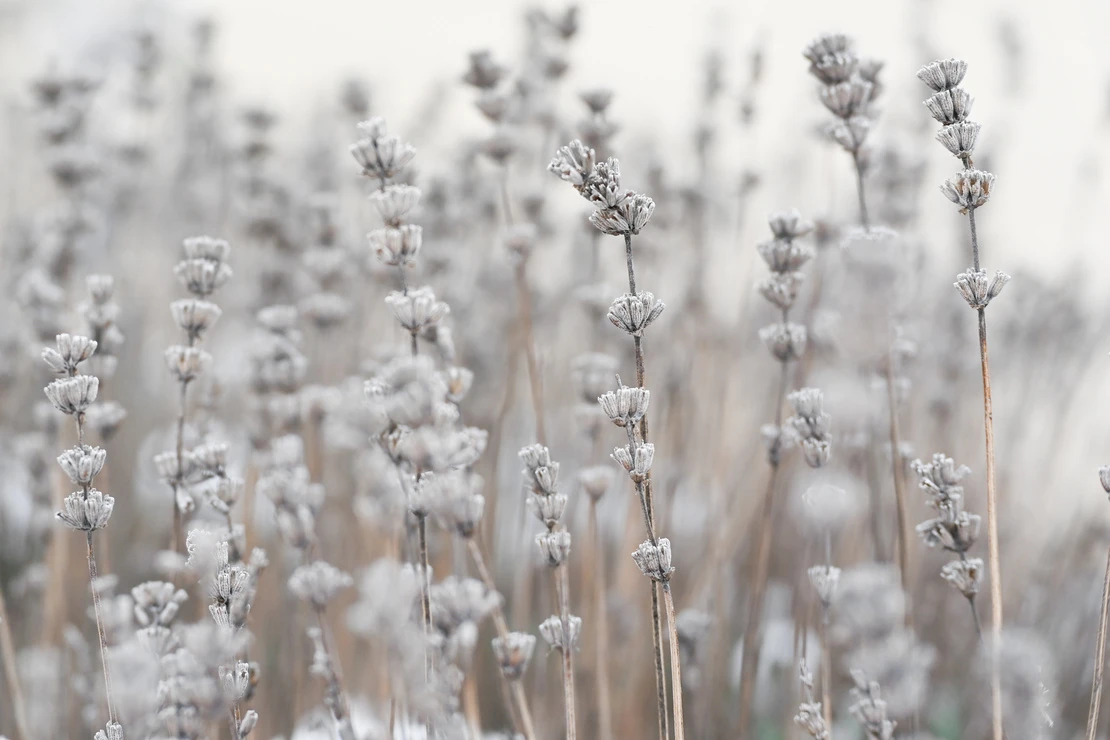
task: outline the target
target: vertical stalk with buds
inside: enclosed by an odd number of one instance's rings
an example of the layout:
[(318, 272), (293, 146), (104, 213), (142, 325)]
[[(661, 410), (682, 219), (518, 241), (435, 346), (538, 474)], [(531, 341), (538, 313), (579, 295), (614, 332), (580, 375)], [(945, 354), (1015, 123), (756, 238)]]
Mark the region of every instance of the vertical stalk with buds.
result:
[(783, 409), (786, 399), (791, 364), (802, 356), (805, 350), (807, 335), (805, 327), (790, 321), (790, 313), (804, 277), (799, 269), (814, 256), (812, 248), (795, 241), (812, 231), (813, 225), (794, 210), (770, 216), (769, 223), (774, 238), (759, 245), (757, 249), (772, 273), (758, 285), (761, 295), (780, 312), (779, 320), (761, 329), (758, 335), (779, 364), (778, 383), (774, 398), (775, 421), (760, 430), (766, 445), (770, 473), (757, 516), (756, 539), (750, 580), (751, 588), (748, 598), (748, 619), (743, 646), (738, 720), (741, 733), (747, 732), (754, 693), (754, 684), (760, 658), (760, 635), (764, 595), (768, 577), (773, 525), (774, 501), (783, 453), (793, 439), (783, 423)]
[(108, 717), (106, 729), (96, 733), (97, 740), (121, 740), (122, 728), (116, 708), (98, 581), (99, 576), (93, 533), (107, 526), (114, 508), (115, 498), (94, 488), (93, 481), (104, 465), (107, 454), (103, 449), (85, 444), (85, 413), (97, 396), (100, 381), (96, 376), (79, 373), (79, 365), (89, 359), (96, 351), (97, 343), (87, 337), (61, 334), (56, 337), (56, 347), (43, 349), (42, 358), (58, 377), (44, 389), (46, 395), (57, 410), (73, 418), (76, 426), (77, 445), (63, 452), (58, 458), (58, 463), (71, 482), (81, 489), (68, 495), (64, 499), (64, 510), (57, 512), (56, 518), (71, 529), (85, 533), (88, 568), (103, 674)]
[(166, 364), (179, 386), (179, 410), (177, 419), (174, 451), (159, 454), (155, 461), (161, 476), (171, 486), (173, 511), (172, 551), (179, 552), (182, 545), (183, 516), (196, 506), (188, 490), (192, 467), (191, 453), (184, 448), (188, 410), (188, 391), (191, 383), (198, 378), (211, 362), (211, 356), (198, 346), (205, 333), (221, 316), (221, 308), (207, 299), (232, 276), (232, 271), (227, 261), (231, 249), (226, 241), (206, 236), (185, 239), (184, 244), (186, 258), (175, 267), (175, 275), (192, 297), (174, 302), (171, 307), (174, 320), (185, 334), (186, 343), (170, 346), (165, 353)]
[(976, 225), (976, 210), (988, 202), (993, 189), (994, 174), (973, 168), (972, 156), (980, 129), (980, 124), (968, 120), (972, 103), (971, 94), (958, 86), (966, 74), (968, 64), (960, 59), (937, 60), (921, 68), (916, 75), (935, 93), (923, 103), (930, 114), (943, 127), (935, 138), (963, 164), (963, 169), (944, 183), (940, 189), (968, 218), (973, 265), (966, 272), (958, 274), (955, 286), (977, 315), (983, 393), (986, 466), (988, 550), (991, 596), (991, 669), (993, 734), (994, 740), (1003, 740), (1000, 664), (999, 654), (1003, 619), (999, 543), (992, 398), (985, 308), (1000, 292), (1011, 277), (999, 270), (990, 277), (980, 264), (980, 248)]
[[(636, 388), (642, 396), (645, 411), (647, 398), (643, 341), (644, 330), (664, 311), (665, 304), (649, 292), (637, 290), (632, 237), (640, 233), (652, 216), (655, 206), (651, 197), (622, 188), (619, 163), (614, 157), (598, 163), (594, 150), (575, 140), (557, 152), (548, 169), (561, 179), (567, 182), (596, 207), (588, 219), (602, 233), (623, 238), (629, 291), (612, 302), (608, 315), (612, 324), (632, 337), (637, 381)], [(613, 457), (628, 473), (636, 486), (650, 545), (658, 547), (650, 470), (654, 457), (654, 446), (650, 441), (647, 415), (642, 412), (635, 423), (625, 426), (629, 445), (614, 449)], [(664, 590), (664, 599), (670, 599), (669, 586), (663, 590), (661, 581), (652, 579), (651, 605), (660, 738), (669, 737), (665, 669), (665, 656), (659, 593)], [(672, 700), (676, 724), (682, 721), (681, 671), (676, 640), (672, 650), (672, 671), (676, 693)], [(632, 390), (621, 385), (617, 392), (623, 396)], [(681, 737), (684, 728), (676, 726), (676, 736)]]

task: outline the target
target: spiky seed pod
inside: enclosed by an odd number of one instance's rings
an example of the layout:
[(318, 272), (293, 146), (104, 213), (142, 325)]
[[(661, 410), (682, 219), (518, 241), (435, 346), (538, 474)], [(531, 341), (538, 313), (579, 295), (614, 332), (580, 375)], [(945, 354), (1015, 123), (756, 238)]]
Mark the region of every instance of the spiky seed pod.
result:
[(69, 493), (64, 500), (64, 511), (56, 512), (56, 518), (70, 528), (80, 531), (93, 531), (101, 529), (107, 525), (114, 508), (114, 498), (96, 489), (90, 489), (86, 491)]
[(656, 299), (653, 293), (642, 291), (634, 295), (627, 293), (614, 300), (610, 307), (607, 315), (613, 325), (633, 336), (642, 336), (645, 329), (659, 317), (665, 308), (665, 303)]
[(637, 549), (632, 553), (632, 557), (643, 574), (655, 581), (662, 582), (668, 580), (675, 569), (672, 563), (672, 554), (670, 541), (666, 538), (660, 538), (657, 545), (648, 540), (640, 544)]
[(986, 307), (994, 297), (998, 295), (1011, 278), (1005, 272), (997, 271), (989, 279), (986, 270), (969, 268), (966, 272), (958, 274), (954, 285), (971, 308), (977, 310)]
[(58, 411), (70, 415), (76, 415), (83, 414), (96, 399), (99, 386), (99, 378), (89, 375), (77, 375), (70, 377), (58, 378), (43, 389), (47, 397)]
[(917, 77), (935, 92), (943, 92), (957, 87), (965, 76), (968, 66), (967, 62), (953, 58), (945, 60), (938, 60), (925, 65), (917, 72)]

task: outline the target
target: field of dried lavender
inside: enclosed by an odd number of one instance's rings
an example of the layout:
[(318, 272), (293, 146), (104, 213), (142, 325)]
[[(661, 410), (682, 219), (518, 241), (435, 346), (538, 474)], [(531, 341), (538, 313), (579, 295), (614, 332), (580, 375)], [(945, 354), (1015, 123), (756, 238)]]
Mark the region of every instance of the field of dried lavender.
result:
[[(975, 82), (983, 47), (941, 51), (917, 41), (915, 74), (895, 75), (845, 28), (787, 52), (759, 39), (736, 60), (706, 47), (683, 141), (623, 120), (620, 76), (600, 80), (583, 60), (588, 8), (524, 12), (518, 58), (478, 51), (458, 60), (452, 89), (468, 99), (469, 121), (453, 133), (437, 86), (416, 116), (394, 115), (363, 78), (343, 80), (310, 111), (308, 132), (286, 128), (287, 111), (234, 95), (219, 62), (220, 24), (208, 18), (127, 28), (105, 53), (29, 59), (15, 99), (1, 113), (7, 175), (0, 250), (0, 740), (388, 739), (1035, 739), (1105, 738), (1110, 718), (1099, 717), (1110, 583), (1109, 475), (1098, 378), (1107, 354), (1104, 301), (1088, 296), (1100, 263), (1081, 259), (1058, 279), (1029, 259), (1022, 221), (1060, 223), (1060, 241), (1078, 241), (1082, 215), (1007, 207), (1006, 172), (1023, 166), (1005, 153), (1004, 116), (977, 119), (971, 103), (1012, 94)], [(772, 157), (756, 132), (768, 106), (790, 106), (810, 129)], [(809, 96), (788, 102), (767, 91), (767, 69), (803, 80)]]

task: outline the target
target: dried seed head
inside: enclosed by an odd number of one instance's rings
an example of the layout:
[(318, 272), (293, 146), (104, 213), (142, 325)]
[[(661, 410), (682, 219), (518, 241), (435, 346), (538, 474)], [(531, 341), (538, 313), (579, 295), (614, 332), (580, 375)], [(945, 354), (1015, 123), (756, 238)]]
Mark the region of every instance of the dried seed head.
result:
[(216, 263), (226, 262), (230, 252), (230, 245), (226, 240), (214, 238), (209, 236), (199, 236), (187, 238), (183, 241), (184, 250), (188, 259), (204, 260)]
[(650, 393), (647, 389), (636, 387), (629, 387), (622, 384), (617, 389), (601, 395), (597, 399), (603, 411), (615, 425), (622, 428), (637, 424), (646, 413), (650, 399)]
[(466, 368), (457, 366), (451, 366), (438, 373), (446, 386), (447, 393), (446, 397), (448, 401), (458, 404), (465, 398), (473, 383), (474, 376), (473, 372)]
[(769, 215), (768, 221), (769, 226), (776, 239), (787, 241), (807, 235), (815, 228), (813, 222), (803, 218), (797, 208), (792, 210)]
[(358, 128), (363, 137), (349, 147), (352, 156), (361, 167), (363, 176), (375, 177), (384, 182), (398, 174), (415, 156), (416, 152), (415, 148), (395, 135), (388, 135), (385, 120), (379, 117), (358, 123)]
[(943, 127), (937, 134), (936, 138), (948, 151), (956, 157), (962, 159), (969, 158), (973, 153), (981, 127), (977, 122), (963, 121)]
[(70, 493), (64, 500), (64, 511), (56, 512), (56, 518), (64, 524), (75, 530), (82, 531), (93, 531), (101, 529), (107, 525), (114, 508), (114, 498), (95, 489), (89, 489), (85, 491)]
[(992, 193), (995, 176), (988, 172), (971, 169), (966, 169), (951, 178), (947, 179), (940, 189), (948, 199), (961, 207), (961, 212), (965, 213), (970, 209), (978, 208), (988, 201)]
[(497, 86), (498, 82), (506, 75), (507, 69), (494, 61), (491, 53), (487, 50), (478, 50), (470, 53), (468, 70), (463, 77), (464, 82), (476, 88), (483, 90), (490, 90)]
[(856, 115), (836, 122), (827, 128), (827, 134), (845, 150), (852, 153), (863, 153), (861, 149), (867, 138), (872, 126), (872, 121), (865, 116)]
[(978, 593), (983, 571), (983, 561), (977, 557), (965, 560), (955, 560), (948, 563), (941, 569), (941, 576), (964, 596), (970, 599), (974, 598)]
[(383, 221), (388, 227), (395, 228), (400, 227), (408, 213), (418, 205), (421, 197), (421, 192), (418, 188), (408, 185), (390, 185), (372, 193), (370, 199), (377, 209)]
[(887, 704), (881, 697), (880, 687), (877, 682), (868, 680), (864, 672), (858, 669), (852, 669), (851, 674), (856, 687), (852, 689), (851, 694), (855, 702), (850, 708), (851, 714), (863, 725), (869, 740), (894, 740), (894, 731), (897, 723), (887, 718)]
[(811, 468), (820, 468), (829, 462), (831, 451), (831, 438), (830, 434), (831, 416), (822, 410), (822, 395), (819, 389), (803, 388), (788, 395), (788, 400), (794, 408), (795, 415), (786, 421), (800, 441), (806, 462)]
[(824, 87), (820, 90), (820, 97), (822, 102), (829, 111), (839, 118), (846, 119), (865, 113), (872, 96), (873, 85), (859, 78), (854, 78), (847, 81)]
[(544, 562), (548, 566), (554, 568), (564, 564), (569, 558), (571, 546), (571, 534), (565, 530), (545, 532), (537, 535), (535, 539)]
[(99, 386), (99, 381), (97, 377), (89, 375), (77, 375), (53, 380), (44, 390), (45, 394), (57, 410), (69, 415), (76, 415), (83, 414), (96, 399)]
[(311, 564), (299, 566), (290, 577), (288, 584), (291, 592), (299, 598), (308, 602), (318, 609), (323, 609), (339, 593), (352, 585), (353, 581), (351, 576), (325, 561), (316, 561)]
[(787, 310), (792, 307), (797, 297), (799, 288), (804, 279), (804, 275), (799, 272), (788, 272), (786, 273), (774, 273), (769, 277), (760, 281), (757, 286), (762, 296), (768, 301), (783, 311)]
[(619, 161), (614, 158), (610, 158), (603, 162), (598, 162), (585, 185), (585, 196), (596, 206), (600, 209), (615, 209), (623, 205), (633, 194), (622, 187)]
[(954, 285), (971, 308), (978, 310), (986, 307), (992, 299), (999, 294), (1007, 282), (1011, 279), (1009, 275), (998, 270), (989, 279), (985, 270), (969, 268), (966, 272), (958, 274)]
[(654, 211), (655, 207), (654, 201), (648, 196), (637, 193), (629, 193), (628, 197), (618, 207), (595, 210), (588, 219), (594, 226), (607, 235), (618, 236), (633, 235), (637, 234), (646, 226)]
[(558, 463), (553, 462), (551, 454), (545, 446), (536, 444), (525, 447), (518, 454), (524, 464), (523, 474), (528, 484), (536, 494), (550, 496), (556, 493), (558, 485)]
[(807, 45), (802, 55), (813, 64), (817, 64), (826, 57), (838, 55), (854, 55), (854, 45), (852, 39), (843, 33), (827, 33), (819, 36)]
[(117, 722), (108, 722), (103, 730), (99, 730), (95, 733), (94, 740), (124, 740), (123, 728), (121, 724)]
[(607, 88), (596, 88), (579, 92), (579, 96), (582, 101), (589, 109), (592, 114), (603, 114), (611, 104), (614, 94), (612, 90)]
[(79, 364), (90, 358), (96, 351), (98, 343), (88, 337), (64, 333), (56, 335), (56, 348), (44, 348), (42, 352), (42, 358), (54, 373), (61, 375), (75, 375)]
[(633, 452), (628, 446), (614, 448), (611, 457), (627, 471), (632, 481), (638, 483), (645, 481), (649, 476), (654, 457), (654, 443), (639, 444)]
[(383, 263), (390, 266), (410, 265), (414, 263), (422, 245), (422, 229), (419, 225), (406, 224), (395, 228), (385, 228), (374, 230), (368, 234), (368, 238), (377, 258)]
[(968, 65), (964, 60), (952, 59), (934, 61), (923, 66), (916, 74), (919, 79), (936, 92), (948, 91), (958, 86), (965, 76)]
[(102, 469), (106, 458), (106, 451), (98, 447), (84, 446), (70, 448), (57, 458), (59, 464), (74, 485), (88, 486)]
[(573, 615), (568, 616), (565, 632), (563, 623), (560, 617), (556, 615), (552, 615), (543, 621), (539, 627), (541, 635), (551, 648), (561, 651), (568, 647), (572, 650), (577, 650), (582, 624), (581, 618)]
[(171, 305), (171, 311), (176, 324), (191, 336), (197, 338), (201, 338), (207, 330), (213, 326), (220, 317), (222, 313), (221, 309), (214, 303), (207, 301), (195, 299), (184, 299), (175, 301)]
[(608, 318), (613, 325), (633, 336), (642, 337), (645, 329), (658, 318), (665, 308), (665, 303), (656, 299), (652, 293), (641, 291), (634, 295), (626, 293), (614, 300), (608, 311)]
[(632, 557), (643, 574), (655, 581), (667, 581), (675, 569), (672, 564), (672, 555), (670, 541), (666, 538), (660, 538), (657, 545), (648, 540), (640, 544), (637, 549), (632, 553)]
[(232, 277), (232, 269), (225, 263), (204, 259), (194, 258), (179, 262), (173, 271), (186, 290), (198, 297), (205, 297), (210, 295)]
[(582, 488), (592, 500), (596, 502), (607, 492), (614, 482), (614, 471), (608, 466), (593, 466), (579, 470), (578, 479)]
[(809, 579), (823, 606), (827, 609), (832, 604), (840, 578), (841, 570), (831, 565), (818, 565), (809, 568), (807, 572)]
[(187, 598), (187, 593), (182, 589), (178, 589), (171, 583), (159, 581), (148, 581), (131, 588), (131, 595), (134, 605), (133, 611), (135, 620), (141, 627), (157, 626), (162, 627), (169, 627), (177, 615), (180, 606)]
[(548, 166), (548, 170), (581, 191), (593, 172), (595, 165), (595, 155), (594, 150), (587, 147), (579, 140), (575, 139), (565, 146), (560, 148), (551, 162)]
[(838, 52), (825, 55), (810, 64), (810, 71), (822, 84), (833, 85), (850, 80), (857, 69), (860, 59), (852, 52)]
[[(810, 247), (792, 242), (793, 237), (792, 231), (785, 231), (786, 227), (781, 224), (776, 224), (772, 220), (772, 230), (777, 232), (784, 231), (783, 236), (778, 236), (774, 239), (757, 245), (757, 249), (771, 271), (775, 273), (784, 273), (796, 271), (813, 257), (813, 251)], [(807, 221), (806, 226), (813, 227)], [(801, 233), (808, 233), (807, 229)]]
[(492, 643), (493, 651), (504, 676), (510, 680), (519, 680), (523, 675), (530, 661), (534, 651), (536, 640), (535, 636), (519, 632), (511, 632), (503, 637), (493, 638)]
[(425, 286), (405, 292), (393, 291), (384, 299), (396, 319), (410, 333), (418, 333), (438, 323), (449, 314), (450, 309), (447, 303), (437, 300), (432, 287)]
[(760, 329), (759, 336), (775, 358), (782, 362), (796, 360), (804, 354), (807, 337), (806, 327), (790, 322), (772, 324)]
[(961, 88), (957, 88), (938, 92), (923, 102), (931, 116), (940, 123), (946, 126), (955, 124), (966, 120), (970, 113), (973, 103), (971, 95)]
[(200, 348), (181, 345), (173, 345), (164, 352), (166, 364), (172, 375), (181, 383), (191, 382), (201, 375), (210, 363), (212, 359), (211, 355)]
[(527, 500), (527, 504), (537, 518), (551, 530), (560, 520), (565, 510), (568, 500), (566, 495), (559, 493), (548, 495), (532, 493)]

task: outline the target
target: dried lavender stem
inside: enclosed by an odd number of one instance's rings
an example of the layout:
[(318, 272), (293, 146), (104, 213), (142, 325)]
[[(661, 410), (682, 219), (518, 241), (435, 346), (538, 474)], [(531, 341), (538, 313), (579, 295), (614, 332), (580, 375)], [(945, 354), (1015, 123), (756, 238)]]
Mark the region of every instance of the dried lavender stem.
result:
[(566, 740), (576, 740), (576, 718), (575, 695), (573, 667), (573, 647), (571, 643), (569, 621), (569, 577), (567, 565), (564, 561), (557, 569), (556, 578), (556, 587), (563, 635), (561, 655), (562, 659), (566, 725)]
[(341, 666), (331, 644), (330, 630), (325, 617), (325, 611), (322, 607), (314, 608), (321, 639), (332, 669), (327, 679), (327, 692), (332, 699), (326, 702), (336, 723), (337, 730), (340, 740), (357, 740), (351, 724), (349, 708), (346, 694), (342, 684)]
[(664, 581), (660, 586), (664, 596), (669, 632), (672, 688), (672, 699), (674, 715), (675, 740), (684, 740), (684, 723), (679, 641), (674, 604), (669, 582)]
[[(670, 736), (666, 694), (665, 654), (662, 636), (662, 623), (657, 584), (652, 580), (652, 623), (658, 706), (659, 730), (661, 740), (667, 740)], [(650, 474), (650, 470), (647, 478), (642, 485), (641, 499), (646, 521), (649, 525), (648, 533), (654, 543), (654, 510)], [(630, 294), (637, 295), (631, 234), (624, 234), (627, 273)], [(645, 387), (645, 368), (642, 338), (633, 336), (637, 376), (637, 386), (641, 388)], [(648, 423), (646, 413), (640, 423), (640, 436), (643, 443), (648, 443)]]
[[(893, 362), (893, 353), (889, 353), (886, 364), (886, 380), (890, 418), (889, 429), (892, 454), (892, 466), (898, 527), (898, 543), (899, 565), (902, 589), (908, 601), (910, 597), (909, 558), (910, 527), (906, 505), (906, 496), (904, 487), (900, 432), (897, 411), (897, 401)], [(912, 629), (913, 623), (912, 608), (908, 602), (905, 614), (905, 626)]]
[(612, 722), (612, 711), (609, 681), (609, 640), (605, 602), (607, 590), (605, 573), (604, 552), (599, 532), (596, 500), (591, 499), (589, 513), (589, 534), (594, 552), (593, 580), (596, 633), (596, 683), (598, 714), (598, 731), (600, 740), (613, 740)]
[(865, 194), (864, 177), (864, 173), (862, 164), (860, 160), (858, 147), (852, 154), (856, 178), (857, 190), (861, 224), (865, 230), (870, 229), (869, 217)]
[(831, 694), (831, 684), (832, 680), (831, 671), (831, 656), (829, 650), (828, 640), (829, 610), (827, 606), (822, 603), (822, 614), (819, 638), (820, 639), (821, 663), (822, 706), (825, 723), (829, 730), (831, 739), (832, 717)]
[(0, 589), (0, 653), (2, 653), (6, 683), (9, 689), (12, 711), (19, 740), (32, 740), (26, 715), (22, 687), (15, 660), (15, 652), (6, 605), (2, 589)]
[[(512, 701), (507, 701), (507, 707), (514, 718), (519, 717), (520, 729), (527, 740), (535, 740), (535, 732), (531, 714), (524, 691), (512, 691)], [(485, 559), (478, 541), (472, 537), (467, 537), (466, 541), (469, 552), (474, 563), (480, 579), (491, 592), (496, 592), (496, 584), (486, 564)], [(510, 634), (502, 606), (499, 602), (492, 614), (496, 632), (499, 638), (505, 638)], [(509, 681), (502, 671), (498, 671), (504, 688), (510, 684), (519, 684), (519, 681)]]
[(96, 583), (98, 577), (96, 560), (93, 545), (92, 530), (86, 532), (88, 565), (91, 589), (101, 657), (109, 718), (109, 722), (116, 722), (116, 717), (114, 706), (114, 699), (110, 665), (108, 658), (106, 639), (101, 610), (100, 598)]
[[(426, 639), (431, 636), (430, 591), (430, 582), (426, 519), (426, 514), (417, 514), (417, 523), (419, 559), (421, 568), (421, 605), (424, 630)], [(425, 683), (430, 682), (431, 674), (431, 657), (425, 645)]]
[[(759, 638), (764, 598), (769, 569), (771, 538), (773, 523), (773, 503), (778, 477), (780, 451), (777, 442), (769, 454), (771, 469), (756, 525), (757, 539), (752, 577), (752, 587), (742, 655), (738, 721), (741, 735), (747, 732), (754, 693), (755, 674), (760, 660), (761, 644)], [(781, 361), (779, 383), (776, 397), (775, 426), (781, 429), (783, 405), (785, 400), (789, 369), (788, 362)], [(788, 311), (782, 310), (782, 322), (787, 323)]]
[(1108, 550), (1106, 573), (1105, 574), (1101, 610), (1096, 645), (1095, 663), (1090, 706), (1086, 732), (1086, 740), (1095, 740), (1098, 726), (1098, 721), (1102, 692), (1108, 617), (1110, 613), (1110, 550)]

